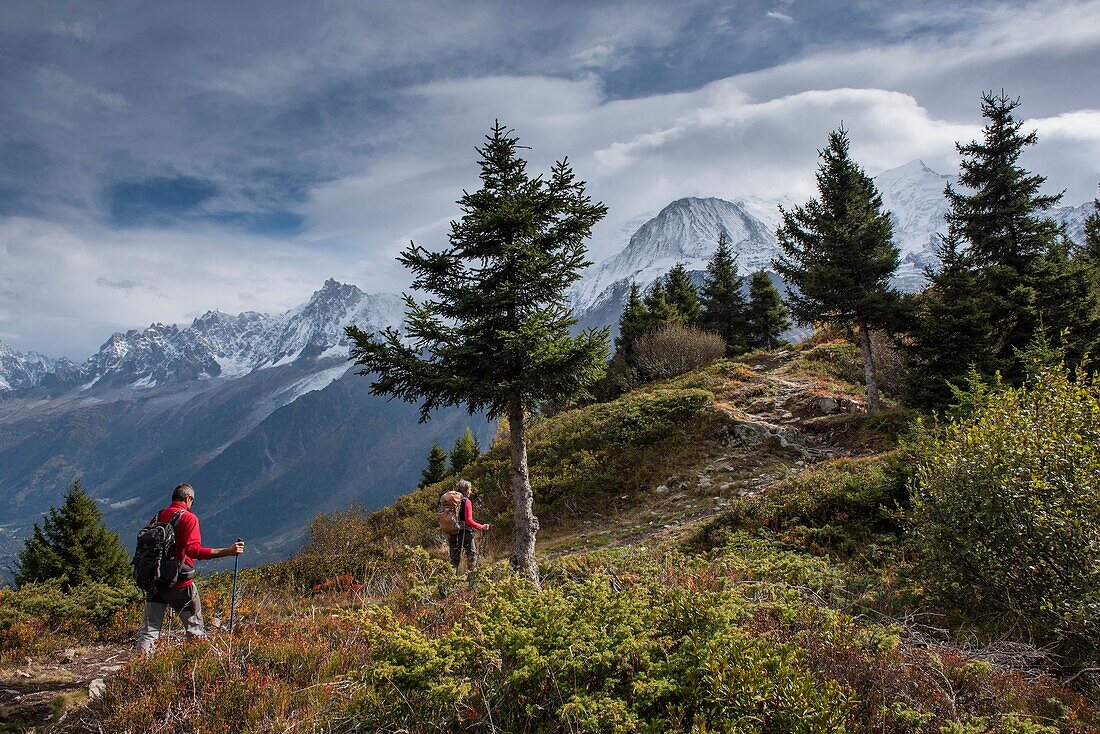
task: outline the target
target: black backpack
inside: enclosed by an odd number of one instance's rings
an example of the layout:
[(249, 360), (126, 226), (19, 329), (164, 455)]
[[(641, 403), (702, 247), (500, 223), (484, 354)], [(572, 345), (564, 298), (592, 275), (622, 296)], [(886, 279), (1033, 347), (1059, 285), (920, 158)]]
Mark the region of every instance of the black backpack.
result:
[(148, 594), (153, 594), (170, 588), (180, 581), (189, 578), (194, 571), (188, 566), (182, 565), (176, 560), (175, 530), (178, 520), (185, 510), (180, 510), (167, 522), (158, 522), (159, 513), (152, 518), (148, 525), (139, 531), (133, 561), (135, 583)]

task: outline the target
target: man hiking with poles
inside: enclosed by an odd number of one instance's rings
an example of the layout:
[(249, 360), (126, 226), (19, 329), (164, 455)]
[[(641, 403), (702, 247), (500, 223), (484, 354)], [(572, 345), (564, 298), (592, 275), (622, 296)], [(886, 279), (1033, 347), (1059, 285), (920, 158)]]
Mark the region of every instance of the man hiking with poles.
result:
[(143, 624), (138, 636), (137, 649), (144, 653), (151, 653), (160, 635), (166, 608), (170, 606), (180, 617), (189, 639), (206, 636), (200, 596), (192, 578), (196, 561), (243, 554), (245, 543), (239, 539), (232, 546), (221, 548), (202, 547), (198, 518), (190, 511), (196, 495), (190, 484), (182, 483), (173, 490), (171, 505), (159, 512), (139, 534), (134, 558), (135, 580), (146, 593)]
[(489, 530), (490, 523), (480, 524), (474, 520), (470, 497), (473, 492), (472, 484), (466, 480), (458, 480), (454, 490), (445, 493), (441, 496), (439, 518), (441, 531), (447, 536), (452, 567), (457, 571), (460, 565), (463, 551), (465, 551), (467, 563), (467, 572), (476, 571), (478, 559), (477, 551), (473, 536), (474, 531)]

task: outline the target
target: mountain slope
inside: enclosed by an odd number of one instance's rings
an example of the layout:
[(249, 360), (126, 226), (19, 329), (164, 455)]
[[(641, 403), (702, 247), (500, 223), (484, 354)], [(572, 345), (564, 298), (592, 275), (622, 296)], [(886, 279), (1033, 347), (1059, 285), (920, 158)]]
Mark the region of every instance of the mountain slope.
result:
[(259, 554), (253, 559), (280, 557), (293, 550), (307, 520), (320, 510), (355, 502), (377, 508), (417, 483), (422, 462), (434, 440), (449, 446), (470, 423), (484, 443), (491, 439), (493, 426), (456, 410), (442, 411), (430, 423), (420, 425), (417, 407), (368, 395), (370, 380), (352, 374), (343, 329), (353, 323), (368, 331), (401, 324), (402, 306), (397, 295), (367, 295), (356, 287), (330, 280), (304, 304), (281, 315), (207, 313), (185, 326), (155, 324), (146, 329), (116, 333), (80, 369), (36, 355), (19, 355), (4, 347), (6, 390), (0, 400), (0, 491), (7, 498), (0, 506), (0, 558), (9, 558), (40, 513), (58, 501), (68, 483), (78, 475), (103, 506), (109, 522), (129, 539), (179, 481), (191, 481), (201, 493), (205, 529), (216, 535), (247, 532)]

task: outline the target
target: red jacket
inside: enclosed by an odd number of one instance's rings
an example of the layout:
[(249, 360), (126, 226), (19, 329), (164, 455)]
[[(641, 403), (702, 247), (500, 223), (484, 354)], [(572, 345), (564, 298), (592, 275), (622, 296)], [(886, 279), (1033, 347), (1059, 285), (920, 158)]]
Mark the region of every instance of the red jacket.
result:
[[(157, 518), (158, 522), (170, 522), (176, 513), (183, 509), (175, 528), (176, 556), (177, 562), (194, 567), (196, 560), (206, 560), (212, 558), (212, 549), (201, 545), (201, 538), (197, 516), (187, 510), (186, 502), (174, 501), (166, 508), (160, 511)], [(183, 588), (192, 584), (192, 580), (188, 579), (176, 584), (174, 588)]]
[(472, 503), (468, 498), (464, 498), (465, 502), (463, 503), (464, 511), (464, 516), (462, 519), (466, 526), (478, 531), (483, 530), (485, 526), (477, 522), (473, 518)]

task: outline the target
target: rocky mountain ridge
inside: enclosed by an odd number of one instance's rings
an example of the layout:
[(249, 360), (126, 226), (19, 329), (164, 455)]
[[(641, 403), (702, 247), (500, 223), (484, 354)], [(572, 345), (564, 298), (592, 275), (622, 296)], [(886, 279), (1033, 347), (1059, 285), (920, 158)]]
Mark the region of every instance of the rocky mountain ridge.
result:
[(235, 316), (214, 310), (195, 318), (189, 326), (155, 323), (144, 329), (116, 332), (79, 368), (67, 359), (53, 360), (37, 353), (19, 354), (0, 343), (0, 393), (30, 389), (46, 383), (87, 391), (96, 388), (128, 388), (138, 390), (187, 381), (240, 377), (258, 369), (291, 363), (301, 358), (346, 357), (348, 344), (342, 330), (353, 323), (368, 331), (400, 325), (403, 313), (400, 297), (392, 294), (367, 294), (355, 286), (329, 279), (306, 303), (277, 316), (248, 311)]

